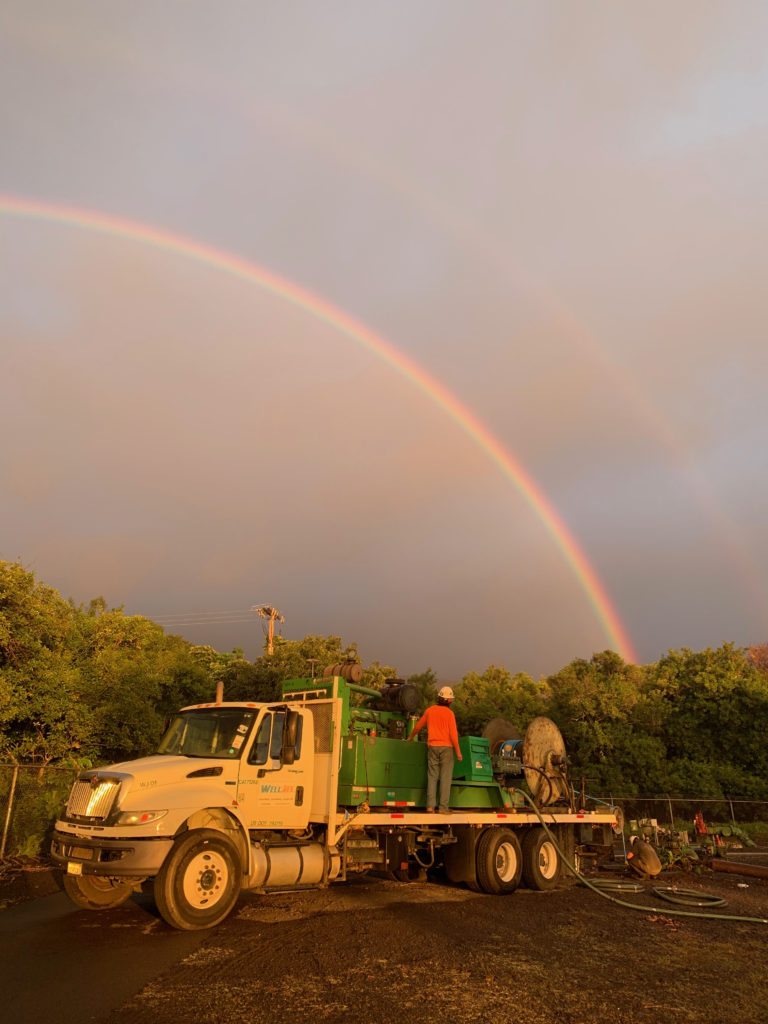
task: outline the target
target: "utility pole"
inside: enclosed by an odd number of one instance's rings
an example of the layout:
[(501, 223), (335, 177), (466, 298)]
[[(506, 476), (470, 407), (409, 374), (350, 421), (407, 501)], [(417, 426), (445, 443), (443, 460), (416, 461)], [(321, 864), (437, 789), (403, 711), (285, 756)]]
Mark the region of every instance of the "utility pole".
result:
[(284, 616), (275, 608), (269, 605), (261, 605), (257, 606), (252, 606), (251, 610), (256, 611), (260, 618), (269, 622), (266, 628), (267, 642), (267, 654), (272, 655), (274, 648), (274, 625), (276, 621), (282, 624), (285, 620)]

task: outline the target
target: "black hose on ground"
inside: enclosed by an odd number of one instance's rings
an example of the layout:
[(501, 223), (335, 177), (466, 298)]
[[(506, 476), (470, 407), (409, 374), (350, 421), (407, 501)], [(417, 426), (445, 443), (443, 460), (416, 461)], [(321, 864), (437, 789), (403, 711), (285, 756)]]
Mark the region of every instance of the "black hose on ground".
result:
[(752, 923), (768, 924), (768, 919), (735, 915), (703, 913), (699, 912), (670, 909), (666, 907), (647, 907), (630, 903), (612, 896), (584, 876), (580, 874), (576, 867), (567, 859), (535, 803), (526, 793), (519, 791), (533, 809), (545, 831), (555, 847), (562, 861), (573, 875), (583, 884), (594, 891), (602, 898), (629, 909), (642, 911), (647, 913), (652, 912), (669, 915), (722, 920), (728, 920)]

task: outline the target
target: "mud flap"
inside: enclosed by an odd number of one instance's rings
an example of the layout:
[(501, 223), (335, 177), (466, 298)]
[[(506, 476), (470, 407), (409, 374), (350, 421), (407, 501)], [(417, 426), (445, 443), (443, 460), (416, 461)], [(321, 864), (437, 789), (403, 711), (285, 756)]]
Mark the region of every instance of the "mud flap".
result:
[[(576, 835), (575, 826), (571, 824), (554, 825), (550, 824), (548, 826), (558, 845), (564, 858), (571, 864), (575, 864), (576, 850)], [(558, 884), (573, 885), (577, 884), (578, 880), (561, 860)]]
[(446, 873), (450, 881), (457, 883), (463, 883), (475, 891), (480, 891), (476, 873), (476, 850), (478, 839), (482, 834), (482, 830), (469, 826), (457, 826), (454, 830), (457, 841), (444, 849), (443, 857)]

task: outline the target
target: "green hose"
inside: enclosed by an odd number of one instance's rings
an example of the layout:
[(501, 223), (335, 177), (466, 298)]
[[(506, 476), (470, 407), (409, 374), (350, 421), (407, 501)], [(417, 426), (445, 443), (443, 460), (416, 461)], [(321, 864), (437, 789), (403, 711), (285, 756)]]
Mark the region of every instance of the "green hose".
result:
[(565, 856), (535, 803), (527, 794), (519, 790), (521, 794), (534, 810), (542, 826), (554, 845), (561, 859), (568, 869), (579, 881), (602, 897), (620, 906), (645, 912), (657, 912), (662, 914), (679, 916), (768, 924), (768, 919), (734, 915), (714, 914), (691, 911), (669, 909), (665, 907), (647, 907), (630, 903), (612, 896), (581, 874), (576, 868)]
[(725, 905), (726, 900), (717, 896), (690, 889), (679, 889), (675, 887), (653, 887), (651, 891), (659, 897), (671, 902), (689, 906), (707, 906), (711, 907)]
[(617, 891), (632, 892), (636, 893), (645, 891), (645, 887), (638, 882), (615, 879), (595, 879), (591, 881), (593, 885), (603, 891)]

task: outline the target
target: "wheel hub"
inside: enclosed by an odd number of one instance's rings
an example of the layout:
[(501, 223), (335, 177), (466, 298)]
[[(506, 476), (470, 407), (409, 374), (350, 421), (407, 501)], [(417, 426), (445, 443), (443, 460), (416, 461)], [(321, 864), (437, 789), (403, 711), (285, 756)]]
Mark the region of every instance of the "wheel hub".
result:
[(183, 885), (184, 895), (190, 906), (199, 909), (208, 909), (222, 897), (226, 888), (228, 873), (226, 861), (220, 854), (212, 850), (205, 850), (196, 854), (190, 861), (184, 874)]
[(216, 881), (216, 872), (212, 869), (207, 869), (201, 873), (199, 882), (200, 886), (203, 890), (210, 890), (214, 888)]
[(544, 878), (549, 879), (556, 873), (558, 866), (556, 851), (552, 845), (546, 842), (540, 847), (538, 859), (539, 868)]
[(514, 875), (517, 864), (517, 859), (515, 855), (514, 850), (509, 844), (503, 843), (498, 849), (496, 855), (496, 869), (500, 879), (504, 882), (508, 882)]

